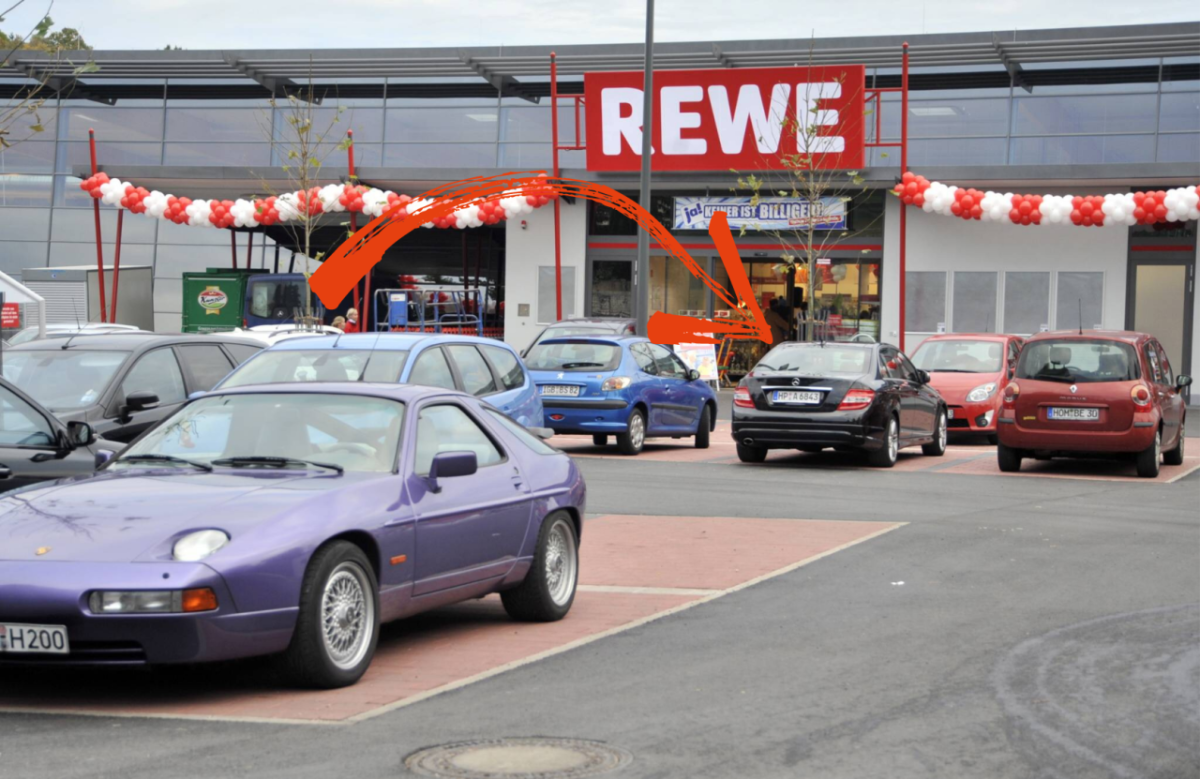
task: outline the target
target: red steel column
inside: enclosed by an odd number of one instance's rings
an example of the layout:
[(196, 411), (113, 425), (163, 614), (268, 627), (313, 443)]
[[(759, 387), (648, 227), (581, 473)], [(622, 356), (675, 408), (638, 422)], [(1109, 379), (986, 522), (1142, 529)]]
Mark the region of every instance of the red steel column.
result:
[[(99, 199), (93, 198), (94, 219), (98, 273), (98, 285), (100, 316), (102, 323), (107, 322), (105, 280), (102, 249), (101, 224), (100, 220)], [(94, 129), (89, 128), (89, 138), (91, 169), (93, 177), (97, 172), (97, 158), (94, 133)]]
[[(562, 296), (562, 272), (560, 226), (560, 199), (556, 197), (553, 201), (555, 269), (556, 321), (561, 321), (563, 317)], [(551, 62), (552, 156), (553, 177), (557, 180), (560, 176), (559, 159), (559, 143), (557, 105), (557, 77), (556, 54), (551, 51), (550, 58)]]
[[(899, 235), (899, 351), (905, 351), (906, 325), (906, 204), (901, 199), (900, 204)], [(904, 41), (902, 61), (901, 100), (902, 115), (901, 120), (901, 175), (907, 171), (908, 109), (908, 66), (909, 62), (908, 43)]]
[[(353, 129), (348, 129), (347, 134), (349, 139), (348, 152), (348, 172), (351, 184), (356, 186), (357, 180), (355, 169), (353, 142)], [(353, 288), (353, 307), (358, 309), (360, 305), (359, 285), (356, 283)], [(352, 211), (349, 214), (350, 229), (352, 234), (357, 232), (357, 226), (356, 213)]]

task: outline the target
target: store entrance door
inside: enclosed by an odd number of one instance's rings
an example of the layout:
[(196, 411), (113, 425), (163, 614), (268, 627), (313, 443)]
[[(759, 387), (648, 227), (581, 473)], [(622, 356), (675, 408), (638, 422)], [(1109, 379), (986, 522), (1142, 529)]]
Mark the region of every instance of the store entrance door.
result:
[(589, 284), (589, 300), (588, 315), (594, 317), (608, 317), (631, 318), (635, 317), (633, 291), (633, 264), (632, 260), (616, 259), (594, 259), (590, 261)]
[(1193, 258), (1185, 257), (1170, 259), (1134, 256), (1130, 263), (1130, 280), (1127, 304), (1127, 324), (1129, 329), (1154, 335), (1163, 346), (1176, 374), (1191, 374), (1191, 340), (1194, 305), (1195, 262)]

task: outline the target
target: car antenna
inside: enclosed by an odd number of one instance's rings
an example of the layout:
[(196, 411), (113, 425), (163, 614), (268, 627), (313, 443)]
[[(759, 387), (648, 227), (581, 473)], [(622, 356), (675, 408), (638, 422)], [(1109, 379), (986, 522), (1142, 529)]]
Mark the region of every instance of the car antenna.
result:
[(1082, 323), (1083, 322), (1082, 315), (1082, 299), (1080, 298), (1078, 299), (1079, 311), (1079, 335), (1083, 336), (1083, 332)]

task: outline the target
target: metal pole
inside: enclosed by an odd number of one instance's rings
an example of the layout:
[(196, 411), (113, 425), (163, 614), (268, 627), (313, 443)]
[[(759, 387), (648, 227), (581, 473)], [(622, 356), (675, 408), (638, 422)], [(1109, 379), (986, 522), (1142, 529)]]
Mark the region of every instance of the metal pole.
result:
[[(556, 321), (561, 321), (563, 317), (562, 292), (562, 271), (560, 225), (560, 198), (555, 198), (553, 203), (555, 266)], [(555, 53), (551, 51), (551, 83), (552, 165), (554, 178), (558, 179), (560, 172), (558, 150), (559, 145), (557, 103), (557, 70)]]
[(113, 281), (110, 322), (117, 323), (117, 307), (120, 263), (123, 223), (123, 217), (124, 209), (119, 209), (117, 218), (116, 237), (114, 260)]
[[(653, 48), (654, 0), (647, 0), (643, 108), (640, 187), (639, 203), (646, 211), (651, 211), (651, 172), (653, 125), (653, 72), (652, 68)], [(644, 229), (639, 231), (636, 266), (637, 280), (636, 293), (637, 335), (648, 334), (648, 322), (650, 315), (649, 233)]]
[[(104, 266), (103, 261), (101, 227), (99, 205), (99, 199), (93, 198), (93, 203), (98, 277), (98, 294), (101, 322), (107, 322)], [(91, 167), (92, 175), (95, 176), (97, 172), (97, 160), (94, 129), (89, 128), (89, 140)]]
[(252, 257), (253, 231), (248, 234), (248, 241), (246, 259), (246, 268), (247, 270), (251, 269)]
[[(905, 349), (906, 329), (906, 206), (902, 199), (900, 203), (899, 235), (899, 348), (902, 353)], [(904, 41), (902, 61), (901, 100), (902, 113), (901, 122), (901, 174), (907, 171), (908, 109), (908, 43)]]
[(231, 249), (232, 267), (235, 271), (238, 267), (237, 261), (236, 240), (236, 233), (232, 230), (230, 231), (231, 239)]
[[(347, 133), (349, 140), (347, 151), (348, 153), (348, 172), (351, 184), (354, 185), (357, 179), (355, 169), (353, 142), (353, 130), (349, 129)], [(357, 282), (353, 288), (353, 307), (357, 309), (360, 303), (359, 290)], [(356, 213), (350, 211), (349, 218), (351, 233), (357, 232)]]
[[(279, 272), (280, 244), (276, 243), (275, 253), (274, 260), (274, 268), (273, 273), (278, 274)], [(265, 236), (264, 238), (264, 244), (265, 242)]]

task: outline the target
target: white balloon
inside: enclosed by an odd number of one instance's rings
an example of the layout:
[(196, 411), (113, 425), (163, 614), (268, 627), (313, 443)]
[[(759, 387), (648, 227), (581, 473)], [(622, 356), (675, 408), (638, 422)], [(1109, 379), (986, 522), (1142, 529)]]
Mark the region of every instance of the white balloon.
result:
[(327, 185), (321, 188), (318, 193), (318, 197), (325, 212), (340, 212), (345, 211), (345, 207), (338, 200), (344, 192), (344, 185), (339, 183)]
[(185, 210), (188, 217), (188, 225), (195, 227), (214, 227), (209, 220), (211, 212), (210, 203), (206, 200), (195, 200)]
[(237, 199), (230, 210), (234, 218), (234, 225), (241, 228), (254, 227), (259, 224), (255, 219), (256, 208), (253, 202), (245, 199)]
[(146, 213), (154, 218), (162, 218), (167, 205), (167, 195), (159, 191), (155, 190), (143, 199), (143, 203), (146, 207)]

